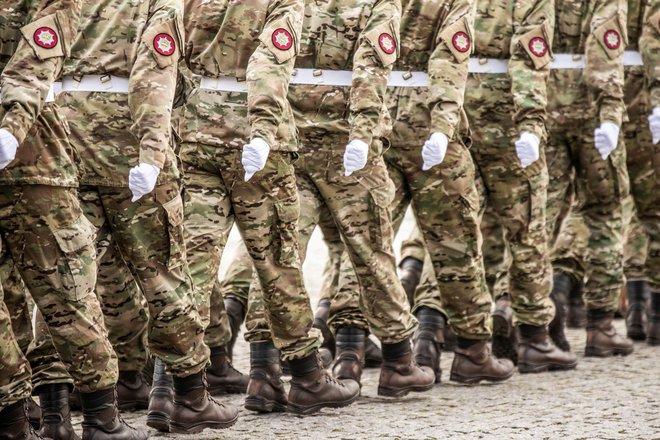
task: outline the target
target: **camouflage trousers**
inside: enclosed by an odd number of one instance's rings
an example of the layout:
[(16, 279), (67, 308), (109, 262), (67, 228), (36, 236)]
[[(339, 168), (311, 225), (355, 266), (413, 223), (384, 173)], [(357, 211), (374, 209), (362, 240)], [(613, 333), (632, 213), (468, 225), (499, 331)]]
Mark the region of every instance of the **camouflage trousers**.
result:
[[(478, 222), (479, 196), (475, 182), (475, 170), (468, 148), (460, 142), (450, 142), (444, 162), (427, 171), (422, 171), (421, 145), (394, 146), (385, 153), (390, 178), (394, 183), (396, 191), (390, 210), (396, 230), (402, 222), (407, 208), (411, 205), (428, 251), (439, 290), (434, 290), (432, 295), (424, 295), (430, 291), (420, 290), (415, 296), (414, 310), (425, 307), (437, 310), (445, 314), (456, 333), (462, 337), (474, 339), (488, 339), (491, 333), (490, 318), (491, 300), (486, 290), (481, 249), (482, 239)], [(332, 309), (344, 302), (344, 311), (351, 310), (350, 301), (333, 301)], [(359, 295), (359, 285), (349, 291), (354, 299)], [(340, 281), (339, 296), (346, 290)], [(338, 320), (336, 316), (330, 316), (333, 321)], [(344, 279), (355, 276), (349, 273)]]
[[(65, 364), (77, 388), (85, 393), (114, 386), (117, 379), (117, 360), (107, 335), (99, 302), (93, 293), (97, 270), (94, 246), (95, 229), (82, 213), (76, 190), (69, 188), (34, 185), (0, 187), (0, 229), (3, 243), (11, 254), (16, 266), (44, 319), (58, 353)], [(0, 350), (3, 361), (0, 367), (0, 406), (29, 396), (31, 389), (31, 370), (16, 341), (10, 322), (9, 314), (3, 300), (0, 315)]]
[[(412, 335), (418, 324), (412, 314), (404, 291), (397, 277), (392, 247), (393, 237), (389, 208), (394, 194), (394, 189), (382, 157), (382, 144), (377, 140), (373, 141), (366, 167), (350, 176), (344, 176), (343, 161), (345, 139), (324, 138), (310, 141), (308, 145), (326, 145), (327, 148), (304, 152), (296, 165), (296, 173), (301, 202), (301, 215), (299, 223), (301, 251), (303, 259), (308, 242), (315, 227), (319, 224), (324, 205), (328, 209), (334, 219), (360, 285), (357, 310), (346, 310), (346, 319), (335, 317), (334, 326), (338, 326), (338, 319), (343, 319), (340, 325), (364, 328), (366, 322), (371, 333), (387, 344), (397, 343)], [(250, 291), (250, 306), (248, 312), (248, 322), (259, 322), (261, 292), (254, 282)], [(265, 340), (269, 337), (266, 331), (257, 332), (253, 327), (254, 340)], [(342, 274), (339, 278), (339, 292), (333, 299), (332, 308), (336, 307), (335, 298), (341, 294)], [(257, 328), (265, 330), (262, 324)]]
[[(203, 326), (195, 304), (192, 284), (186, 260), (183, 225), (183, 205), (178, 182), (163, 183), (136, 202), (131, 202), (132, 194), (128, 188), (95, 186), (83, 186), (80, 190), (80, 197), (85, 214), (95, 225), (100, 240), (105, 240), (110, 233), (121, 255), (148, 304), (150, 323), (148, 331), (148, 343), (151, 353), (162, 360), (171, 374), (182, 377), (197, 373), (205, 368), (209, 357), (209, 349), (203, 342)], [(129, 324), (135, 325), (134, 331), (127, 334), (139, 334), (143, 320), (137, 319)], [(138, 306), (132, 305), (127, 309), (135, 310)], [(130, 299), (139, 303), (139, 296)], [(118, 316), (119, 322), (126, 318)]]
[[(629, 193), (628, 174), (626, 168), (626, 151), (622, 140), (606, 161), (602, 160), (594, 144), (594, 131), (597, 123), (593, 121), (574, 128), (563, 126), (551, 127), (548, 145), (546, 152), (551, 174), (548, 204), (548, 211), (554, 213), (548, 217), (547, 231), (554, 231), (553, 247), (561, 232), (557, 222), (563, 226), (562, 222), (569, 215), (571, 208), (578, 209), (588, 229), (587, 250), (585, 254), (586, 280), (584, 295), (588, 309), (611, 311), (617, 310), (619, 293), (623, 283), (623, 247), (624, 221), (623, 202)], [(574, 191), (578, 206), (572, 208), (571, 191)]]
[[(195, 143), (182, 143), (180, 152), (185, 182), (185, 230), (189, 264), (199, 310), (205, 327), (209, 326), (212, 291), (216, 281), (221, 257), (231, 225), (236, 222), (252, 261), (259, 284), (263, 287), (266, 325), (272, 330), (273, 340), (285, 359), (307, 357), (321, 345), (320, 333), (311, 327), (313, 318), (308, 295), (303, 282), (298, 249), (297, 223), (300, 209), (293, 166), (291, 162), (292, 153), (274, 151), (270, 153), (266, 166), (248, 182), (243, 182), (244, 171), (241, 161), (242, 150), (232, 147), (221, 147)], [(229, 339), (230, 333), (224, 332), (221, 340), (207, 341), (211, 345), (224, 345)], [(213, 304), (215, 311), (224, 310), (224, 306), (220, 299)], [(228, 322), (219, 325), (229, 329)]]
[(472, 126), (473, 144), (470, 150), (483, 185), (483, 203), (490, 208), (503, 229), (502, 240), (507, 244), (511, 257), (508, 278), (508, 289), (516, 322), (536, 326), (548, 325), (554, 315), (554, 306), (549, 297), (552, 286), (552, 274), (545, 226), (548, 179), (548, 171), (543, 150), (539, 159), (527, 168), (522, 168), (516, 154), (514, 143), (519, 134), (511, 116), (514, 112), (512, 100), (510, 79), (506, 75), (472, 74), (468, 78), (465, 107), (469, 120), (474, 122)]

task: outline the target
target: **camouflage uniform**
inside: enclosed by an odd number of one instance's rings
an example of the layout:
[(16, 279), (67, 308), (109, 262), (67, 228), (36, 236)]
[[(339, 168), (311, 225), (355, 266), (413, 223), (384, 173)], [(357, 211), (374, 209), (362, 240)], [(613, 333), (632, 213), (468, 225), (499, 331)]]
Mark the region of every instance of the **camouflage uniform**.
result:
[[(181, 2), (175, 0), (125, 1), (113, 0), (93, 1), (84, 1), (79, 34), (64, 69), (63, 91), (57, 98), (70, 125), (72, 143), (80, 160), (82, 171), (80, 196), (85, 213), (102, 239), (110, 232), (149, 304), (149, 347), (152, 353), (161, 358), (174, 376), (188, 376), (203, 370), (208, 360), (209, 350), (203, 342), (203, 327), (194, 303), (183, 238), (183, 209), (176, 158), (171, 143), (170, 116), (177, 78), (177, 64), (182, 48)], [(139, 163), (151, 164), (161, 169), (155, 189), (133, 204), (128, 186), (129, 169)], [(107, 91), (88, 91), (84, 81), (93, 78), (97, 74)], [(124, 80), (127, 90), (110, 89)]]
[(584, 54), (586, 62), (584, 69), (553, 69), (549, 84), (549, 140), (547, 152), (549, 167), (552, 173), (548, 204), (548, 231), (557, 232), (557, 224), (570, 212), (571, 192), (575, 192), (579, 207), (589, 232), (586, 265), (587, 282), (584, 292), (587, 308), (609, 312), (618, 309), (618, 297), (623, 281), (623, 202), (629, 193), (625, 148), (622, 141), (606, 160), (602, 160), (594, 144), (594, 131), (602, 122), (609, 121), (621, 127), (625, 114), (623, 95), (623, 70), (622, 57), (626, 41), (626, 4), (624, 0), (585, 2), (574, 0), (556, 0), (557, 15), (554, 48), (555, 53)]
[[(484, 185), (485, 201), (501, 224), (511, 255), (508, 284), (514, 315), (518, 323), (539, 326), (547, 325), (554, 315), (554, 308), (549, 296), (551, 288), (551, 271), (545, 228), (548, 173), (543, 152), (545, 133), (546, 83), (551, 59), (549, 48), (554, 20), (553, 3), (546, 0), (533, 0), (516, 2), (479, 0), (477, 4), (477, 14), (475, 20), (476, 57), (508, 61), (508, 74), (496, 73), (470, 73), (466, 87), (465, 108), (472, 125), (473, 143), (471, 151)], [(522, 168), (514, 146), (515, 139), (524, 131), (530, 132), (541, 139), (540, 158), (526, 168)]]
[[(64, 121), (60, 118), (57, 106), (44, 103), (49, 87), (61, 71), (65, 56), (70, 50), (79, 16), (81, 3), (77, 1), (45, 1), (34, 3), (12, 1), (0, 3), (3, 15), (0, 19), (0, 64), (4, 68), (0, 88), (0, 127), (12, 133), (21, 145), (12, 164), (0, 172), (0, 228), (4, 250), (9, 251), (21, 276), (44, 317), (55, 346), (66, 365), (77, 387), (86, 392), (112, 387), (118, 378), (116, 357), (108, 340), (99, 303), (93, 293), (96, 271), (93, 228), (84, 216), (77, 198), (77, 176)], [(0, 355), (3, 359), (0, 374), (0, 408), (30, 395), (30, 368), (14, 337), (4, 300), (0, 304)], [(11, 53), (13, 58), (6, 64)]]
[[(194, 76), (192, 89), (187, 92), (178, 132), (183, 140), (180, 150), (185, 186), (185, 228), (189, 262), (200, 311), (206, 327), (209, 323), (209, 304), (222, 253), (230, 227), (236, 221), (263, 289), (268, 321), (272, 329), (274, 342), (285, 358), (305, 358), (314, 352), (321, 344), (319, 332), (311, 328), (312, 314), (308, 296), (304, 286), (298, 253), (297, 224), (299, 205), (293, 166), (297, 142), (293, 117), (286, 99), (288, 84), (299, 45), (303, 8), (302, 0), (255, 1), (241, 2), (222, 1), (211, 4), (197, 1), (185, 1), (186, 63)], [(262, 138), (271, 148), (265, 168), (245, 183), (241, 147), (255, 138)], [(208, 89), (204, 81), (215, 83), (222, 80), (235, 82), (247, 80), (247, 93)], [(221, 301), (215, 301), (216, 310), (222, 310)], [(207, 341), (218, 345), (223, 340)]]

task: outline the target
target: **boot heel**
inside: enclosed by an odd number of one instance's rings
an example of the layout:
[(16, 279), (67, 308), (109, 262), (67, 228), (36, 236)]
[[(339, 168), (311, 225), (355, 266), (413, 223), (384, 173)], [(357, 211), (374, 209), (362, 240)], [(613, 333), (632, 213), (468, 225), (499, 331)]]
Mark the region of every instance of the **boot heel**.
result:
[(260, 396), (248, 396), (245, 400), (245, 408), (252, 411), (263, 413), (280, 412), (285, 412), (287, 408), (286, 406), (279, 402), (274, 401), (266, 399)]
[(170, 420), (168, 415), (164, 413), (160, 412), (150, 411), (147, 416), (147, 420), (146, 424), (150, 427), (159, 431), (160, 432), (170, 432)]

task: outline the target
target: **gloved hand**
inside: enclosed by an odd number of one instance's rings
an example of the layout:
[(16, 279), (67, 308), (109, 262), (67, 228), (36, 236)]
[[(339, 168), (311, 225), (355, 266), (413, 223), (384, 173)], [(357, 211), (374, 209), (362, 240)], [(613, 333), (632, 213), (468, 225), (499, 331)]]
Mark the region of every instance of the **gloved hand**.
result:
[(0, 129), (0, 170), (6, 168), (15, 158), (16, 154), (19, 144), (17, 139), (8, 131), (4, 129)]
[(595, 145), (603, 160), (607, 159), (611, 152), (615, 150), (617, 146), (620, 128), (616, 124), (609, 122), (603, 122), (600, 127), (595, 130)]
[(369, 150), (369, 146), (364, 142), (354, 138), (346, 147), (344, 155), (344, 161), (345, 175), (349, 176), (354, 172), (362, 169), (366, 166)]
[(523, 168), (526, 168), (539, 159), (540, 155), (539, 144), (540, 146), (540, 138), (531, 132), (523, 131), (515, 142), (516, 154), (520, 161)]
[(246, 182), (250, 180), (256, 172), (260, 171), (265, 167), (270, 150), (270, 146), (265, 141), (260, 138), (253, 138), (249, 144), (243, 146), (242, 162), (245, 172), (244, 180)]
[(652, 136), (652, 140), (653, 144), (657, 144), (660, 140), (660, 107), (655, 107), (652, 112), (652, 113), (648, 118), (649, 123)]
[(140, 163), (139, 165), (132, 168), (129, 173), (129, 187), (133, 195), (132, 202), (135, 202), (145, 195), (153, 191), (155, 187), (161, 169), (153, 165), (145, 163)]
[(446, 155), (448, 144), (448, 137), (443, 133), (435, 131), (425, 143), (422, 150), (423, 165), (421, 170), (426, 171), (430, 169), (434, 166), (442, 163)]

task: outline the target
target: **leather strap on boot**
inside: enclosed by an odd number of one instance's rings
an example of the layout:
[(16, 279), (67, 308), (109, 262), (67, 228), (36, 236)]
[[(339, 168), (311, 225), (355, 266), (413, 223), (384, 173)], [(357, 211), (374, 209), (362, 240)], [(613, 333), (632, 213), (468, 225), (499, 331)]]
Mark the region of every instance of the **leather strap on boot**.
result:
[(397, 360), (407, 355), (411, 354), (412, 350), (410, 338), (407, 338), (402, 341), (392, 344), (382, 344), (382, 351), (384, 362), (392, 362)]
[(273, 364), (280, 362), (280, 354), (278, 349), (274, 345), (272, 341), (266, 341), (262, 342), (254, 342), (250, 343), (250, 363), (251, 369), (268, 367)]

